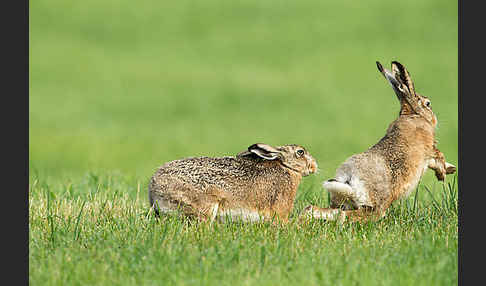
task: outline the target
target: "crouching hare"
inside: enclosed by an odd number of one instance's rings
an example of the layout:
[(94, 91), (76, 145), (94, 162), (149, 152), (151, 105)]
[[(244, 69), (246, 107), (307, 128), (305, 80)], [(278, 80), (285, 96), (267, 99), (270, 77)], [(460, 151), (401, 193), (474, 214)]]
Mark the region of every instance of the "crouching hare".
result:
[(400, 103), (401, 107), (398, 118), (389, 125), (385, 135), (380, 141), (363, 153), (356, 154), (347, 159), (337, 170), (335, 177), (324, 182), (322, 186), (329, 191), (331, 198), (330, 208), (322, 208), (314, 206), (307, 206), (302, 213), (302, 217), (310, 217), (333, 220), (343, 221), (347, 218), (352, 221), (365, 221), (371, 219), (375, 220), (383, 217), (389, 207), (395, 200), (408, 196), (417, 185), (427, 168), (433, 169), (437, 180), (444, 181), (446, 174), (453, 174), (456, 170), (454, 165), (447, 163), (443, 154), (437, 149), (434, 134), (437, 123), (437, 118), (431, 108), (430, 100), (416, 92), (409, 73), (400, 63), (393, 61), (391, 67), (391, 72), (377, 62), (378, 69), (391, 85)]
[(293, 207), (297, 189), (303, 177), (316, 172), (317, 168), (316, 160), (302, 147), (297, 145), (289, 145), (274, 147), (264, 144), (253, 144), (246, 150), (234, 156), (217, 158), (205, 157), (188, 158), (169, 162), (160, 167), (151, 178), (148, 189), (150, 203), (158, 216), (159, 212), (170, 213), (179, 210), (186, 216), (196, 218), (200, 220), (211, 220), (240, 219), (247, 222), (262, 221), (268, 221), (275, 218), (286, 223)]

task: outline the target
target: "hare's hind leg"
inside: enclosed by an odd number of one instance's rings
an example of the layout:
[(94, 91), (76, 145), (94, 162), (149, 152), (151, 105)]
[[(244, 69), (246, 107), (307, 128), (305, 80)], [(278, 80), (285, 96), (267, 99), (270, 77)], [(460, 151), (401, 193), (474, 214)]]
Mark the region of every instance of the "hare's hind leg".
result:
[(187, 217), (192, 218), (197, 218), (200, 220), (204, 220), (204, 215), (190, 204), (189, 204), (183, 200), (178, 200), (173, 198), (169, 198), (162, 196), (154, 196), (151, 200), (151, 206), (153, 210), (157, 217), (164, 215), (182, 214)]
[(172, 200), (165, 194), (160, 192), (154, 191), (156, 192), (152, 191), (149, 190), (149, 198), (150, 206), (151, 210), (153, 210), (157, 218), (164, 214), (172, 214), (177, 212), (178, 208), (179, 208), (177, 203), (176, 203)]
[(205, 195), (203, 191), (190, 185), (175, 179), (169, 181), (164, 184), (151, 189), (149, 193), (149, 197), (151, 205), (156, 213), (163, 214), (168, 214), (181, 213), (185, 216), (204, 221), (212, 218), (216, 201), (210, 196)]
[(251, 222), (249, 223), (258, 222), (263, 222), (266, 218), (256, 210), (246, 208), (236, 207), (234, 208), (228, 208), (220, 209), (217, 214), (217, 218), (221, 221), (232, 221)]
[(151, 208), (154, 212), (157, 218), (161, 216), (161, 214), (168, 214), (175, 213), (177, 210), (177, 206), (170, 203), (170, 202), (159, 197), (152, 197), (152, 196), (149, 198), (150, 202), (150, 206)]

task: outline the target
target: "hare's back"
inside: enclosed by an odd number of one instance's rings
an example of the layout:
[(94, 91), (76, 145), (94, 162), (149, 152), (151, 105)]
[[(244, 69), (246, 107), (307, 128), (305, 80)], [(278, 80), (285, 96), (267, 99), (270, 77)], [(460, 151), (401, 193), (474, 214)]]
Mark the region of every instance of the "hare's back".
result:
[(157, 178), (175, 178), (183, 182), (195, 185), (212, 185), (225, 186), (229, 184), (238, 184), (249, 179), (259, 172), (258, 165), (250, 160), (243, 159), (232, 157), (222, 157), (218, 158), (208, 157), (193, 157), (169, 162), (160, 167), (154, 176)]

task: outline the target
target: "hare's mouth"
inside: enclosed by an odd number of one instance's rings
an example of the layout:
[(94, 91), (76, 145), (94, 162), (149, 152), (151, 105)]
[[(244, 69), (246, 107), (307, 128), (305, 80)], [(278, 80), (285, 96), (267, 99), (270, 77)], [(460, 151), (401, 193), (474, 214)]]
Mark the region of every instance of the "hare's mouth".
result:
[(313, 163), (312, 161), (308, 167), (307, 166), (308, 173), (306, 175), (314, 174), (314, 173), (318, 172), (318, 166), (316, 162), (314, 160)]
[(315, 164), (313, 164), (309, 166), (305, 166), (307, 167), (302, 171), (300, 172), (304, 177), (307, 176), (308, 176), (317, 172), (318, 170), (317, 165)]

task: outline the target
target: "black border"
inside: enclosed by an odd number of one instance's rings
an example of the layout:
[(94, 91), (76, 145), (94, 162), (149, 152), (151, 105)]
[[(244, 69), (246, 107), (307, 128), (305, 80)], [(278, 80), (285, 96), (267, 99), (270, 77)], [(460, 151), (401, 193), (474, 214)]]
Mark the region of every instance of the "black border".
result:
[(483, 117), (485, 112), (480, 100), (483, 96), (484, 76), (485, 72), (480, 70), (483, 66), (485, 48), (483, 43), (485, 22), (484, 9), (472, 4), (481, 2), (463, 1), (458, 1), (458, 81), (459, 85), (458, 104), (458, 149), (458, 205), (458, 214), (459, 218), (458, 227), (458, 285), (470, 285), (479, 284), (475, 281), (481, 281), (485, 271), (483, 265), (484, 257), (483, 253), (485, 237), (482, 233), (485, 223), (481, 220), (486, 216), (482, 210), (486, 209), (483, 197), (486, 190), (482, 181), (484, 167), (474, 164), (483, 162), (485, 140), (481, 137), (486, 129), (483, 126), (486, 121)]
[(2, 121), (3, 161), (2, 175), (3, 180), (2, 189), (3, 198), (2, 211), (2, 235), (3, 256), (6, 267), (2, 271), (2, 280), (8, 284), (23, 285), (29, 285), (29, 214), (28, 203), (29, 181), (29, 139), (29, 8), (29, 0), (4, 2), (1, 9), (2, 13), (1, 21), (2, 27), (2, 106)]

